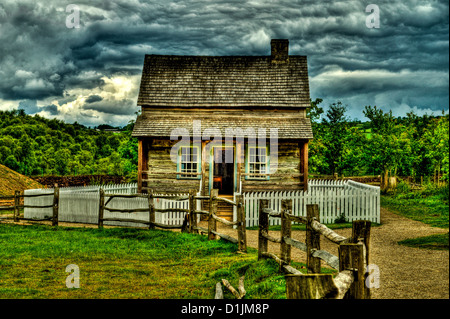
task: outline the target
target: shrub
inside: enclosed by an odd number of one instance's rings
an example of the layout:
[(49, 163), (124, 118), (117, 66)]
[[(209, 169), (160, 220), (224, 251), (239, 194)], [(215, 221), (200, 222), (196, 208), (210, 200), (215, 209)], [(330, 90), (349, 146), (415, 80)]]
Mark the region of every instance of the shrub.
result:
[(334, 223), (338, 224), (342, 223), (346, 223), (348, 222), (346, 217), (344, 213), (341, 213), (340, 216), (335, 219)]
[(411, 188), (409, 184), (408, 183), (404, 181), (400, 181), (397, 185), (395, 189), (394, 190), (394, 194), (402, 194), (407, 193), (411, 191)]

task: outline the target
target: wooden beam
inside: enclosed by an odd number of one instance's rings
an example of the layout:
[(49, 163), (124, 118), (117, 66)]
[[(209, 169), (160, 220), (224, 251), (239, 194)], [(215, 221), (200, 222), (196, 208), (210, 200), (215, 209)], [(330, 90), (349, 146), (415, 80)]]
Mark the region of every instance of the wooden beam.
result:
[(196, 192), (193, 188), (189, 192), (189, 211), (190, 209), (189, 216), (189, 232), (192, 233), (199, 233), (193, 228), (197, 226), (197, 215), (194, 213), (196, 209), (196, 202), (195, 198)]
[(206, 165), (208, 158), (208, 154), (206, 154), (206, 149), (207, 141), (202, 141), (201, 144), (201, 178), (202, 182), (201, 189), (201, 195), (205, 196), (206, 194), (206, 183), (207, 179), (209, 182), (209, 178), (206, 175)]
[(223, 293), (222, 286), (220, 282), (217, 282), (216, 286), (215, 299), (222, 299), (224, 298)]
[(312, 256), (312, 250), (320, 250), (320, 233), (316, 232), (312, 227), (312, 223), (314, 219), (319, 220), (319, 210), (317, 204), (310, 205), (306, 205), (307, 211), (306, 235), (307, 255), (307, 271), (309, 274), (320, 273), (321, 267), (321, 259)]
[(104, 212), (104, 207), (105, 203), (104, 196), (104, 191), (101, 187), (99, 190), (99, 205), (98, 224), (98, 228), (103, 228)]
[(269, 202), (269, 200), (265, 199), (260, 199), (259, 202), (259, 225), (258, 248), (258, 260), (264, 258), (264, 252), (265, 254), (268, 250), (268, 242), (263, 233), (267, 233), (268, 231), (269, 222), (269, 218), (268, 214), (264, 213), (263, 214), (263, 210), (268, 208)]
[(305, 275), (285, 275), (286, 283), (286, 299), (335, 299), (338, 295), (339, 291), (334, 282), (331, 274), (309, 274)]
[(217, 200), (214, 199), (214, 197), (218, 197), (218, 189), (211, 189), (210, 200), (209, 204), (210, 206), (210, 211), (208, 219), (208, 240), (215, 240), (217, 236), (213, 233), (217, 231), (217, 226), (216, 221), (213, 217), (213, 215), (217, 215)]
[(149, 214), (149, 229), (154, 229), (155, 217), (155, 205), (153, 196), (153, 190), (151, 189), (149, 190), (148, 191), (148, 196)]
[(246, 225), (246, 216), (244, 203), (244, 199), (243, 195), (238, 195), (236, 196), (237, 206), (237, 221), (240, 223), (238, 227), (238, 241), (239, 249), (242, 253), (247, 251), (247, 246)]
[(137, 189), (138, 193), (142, 193), (142, 174), (145, 169), (145, 171), (148, 169), (144, 168), (142, 161), (143, 147), (143, 140), (140, 138), (139, 137), (138, 144), (138, 182)]
[(364, 244), (340, 244), (339, 247), (339, 268), (340, 272), (347, 270), (352, 271), (355, 277), (348, 290), (343, 297), (346, 299), (369, 299), (371, 296), (366, 296), (365, 281), (365, 262), (363, 253), (364, 249)]
[(20, 191), (16, 190), (15, 192), (14, 199), (14, 222), (18, 222), (19, 220), (19, 212), (20, 200), (19, 195), (20, 197)]
[(303, 187), (306, 192), (308, 188), (308, 140), (303, 140), (299, 142), (300, 154), (300, 172), (303, 176)]
[(241, 142), (240, 144), (239, 138), (236, 138), (236, 161), (237, 159), (236, 168), (237, 166), (236, 172), (236, 176), (235, 180), (237, 184), (236, 186), (237, 192), (241, 193), (241, 189), (239, 187), (242, 176), (242, 163), (243, 165), (242, 156), (243, 152), (242, 151), (243, 146)]
[(281, 259), (285, 260), (289, 264), (291, 260), (291, 245), (287, 244), (284, 238), (291, 238), (291, 219), (289, 218), (289, 214), (292, 210), (292, 201), (289, 199), (283, 199), (281, 202), (282, 207), (281, 218), (281, 236), (280, 255)]
[[(369, 256), (370, 246), (370, 237), (371, 221), (362, 220), (353, 221), (352, 228), (352, 243), (363, 243), (365, 247), (363, 251), (365, 260), (365, 266), (370, 264)], [(370, 289), (366, 284), (363, 289), (364, 289), (364, 295), (365, 299), (370, 299)], [(364, 272), (364, 280), (366, 280), (369, 272)]]
[(236, 239), (232, 237), (225, 234), (223, 234), (213, 230), (210, 230), (211, 233), (218, 236), (222, 239), (229, 241), (235, 244), (238, 244), (238, 239)]
[[(148, 162), (148, 158), (149, 146), (151, 142), (151, 140), (150, 139), (146, 139), (140, 138), (138, 141), (138, 193), (142, 193), (143, 176), (142, 176), (144, 173), (149, 171)], [(148, 181), (147, 184), (148, 186)]]

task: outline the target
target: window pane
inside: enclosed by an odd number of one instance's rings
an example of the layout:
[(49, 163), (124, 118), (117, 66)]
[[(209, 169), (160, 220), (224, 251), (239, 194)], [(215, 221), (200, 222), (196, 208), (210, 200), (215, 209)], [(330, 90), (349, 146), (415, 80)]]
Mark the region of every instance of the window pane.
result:
[[(179, 168), (181, 173), (196, 173), (198, 168), (198, 163), (199, 155), (198, 157), (199, 150), (196, 148), (189, 147), (183, 146), (185, 147), (180, 147), (180, 151), (179, 156), (180, 164)], [(186, 174), (181, 174), (181, 177), (194, 178), (195, 178), (195, 176)]]
[(258, 174), (266, 174), (267, 162), (267, 149), (263, 147), (249, 147), (248, 152), (248, 173), (256, 175), (250, 175), (251, 178), (262, 179), (266, 179), (266, 177), (257, 175)]

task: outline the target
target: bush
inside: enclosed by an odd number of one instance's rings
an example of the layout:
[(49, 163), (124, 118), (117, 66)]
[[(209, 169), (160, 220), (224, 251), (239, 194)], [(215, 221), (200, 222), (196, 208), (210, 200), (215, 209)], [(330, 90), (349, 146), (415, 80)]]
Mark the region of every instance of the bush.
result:
[(346, 223), (348, 222), (346, 217), (344, 213), (341, 213), (340, 216), (335, 219), (334, 223), (338, 224), (342, 223)]
[(440, 197), (444, 202), (448, 204), (449, 200), (449, 184), (439, 187), (438, 192), (438, 193)]
[(394, 190), (394, 194), (403, 194), (408, 193), (412, 190), (411, 189), (410, 185), (406, 182), (402, 180), (402, 181), (399, 182)]

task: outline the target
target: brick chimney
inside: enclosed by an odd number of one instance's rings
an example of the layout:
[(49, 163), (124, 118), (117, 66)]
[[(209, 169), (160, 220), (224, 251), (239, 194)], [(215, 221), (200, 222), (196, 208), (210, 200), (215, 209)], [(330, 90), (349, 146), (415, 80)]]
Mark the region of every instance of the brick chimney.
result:
[(289, 50), (289, 40), (287, 39), (272, 39), (271, 42), (271, 59), (272, 63), (284, 63), (289, 61), (288, 48)]

